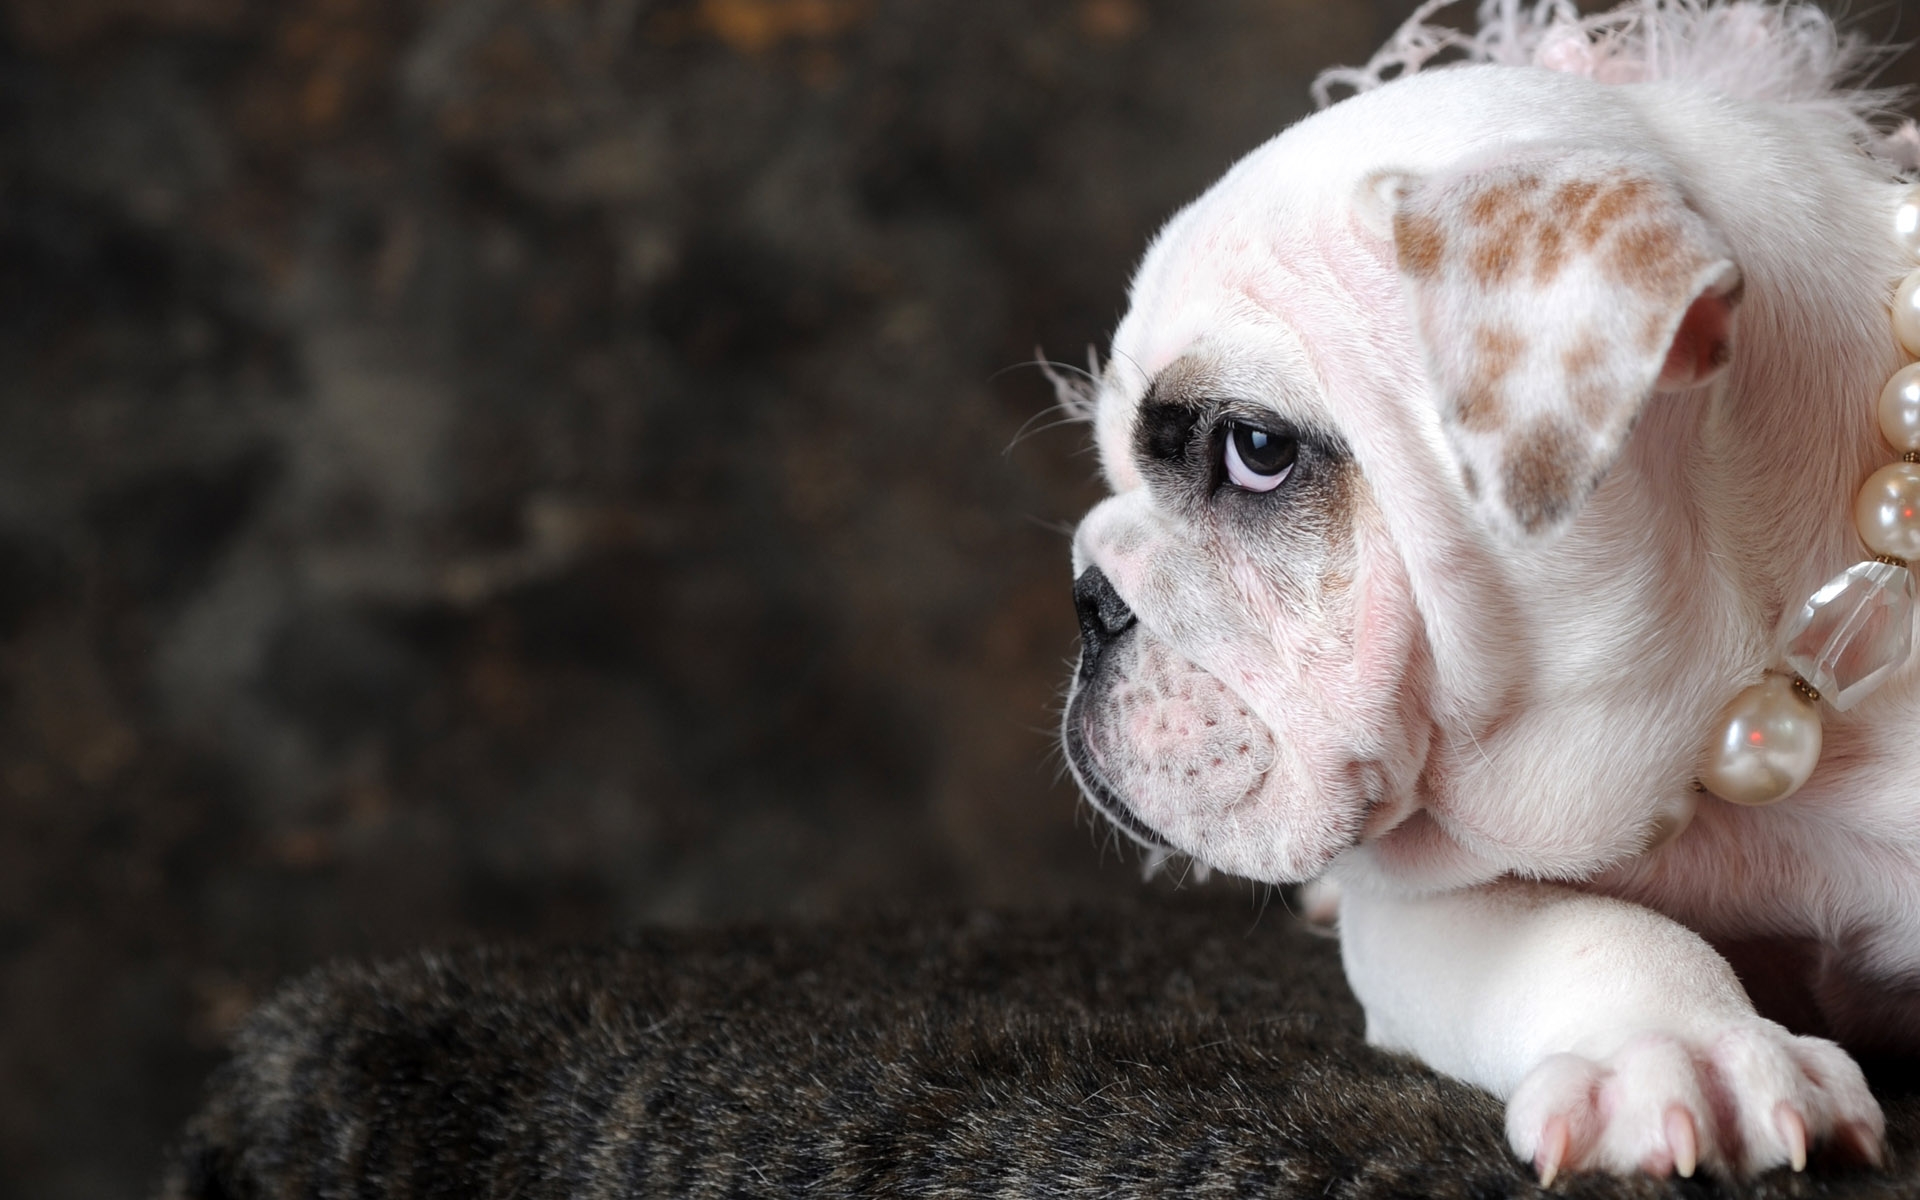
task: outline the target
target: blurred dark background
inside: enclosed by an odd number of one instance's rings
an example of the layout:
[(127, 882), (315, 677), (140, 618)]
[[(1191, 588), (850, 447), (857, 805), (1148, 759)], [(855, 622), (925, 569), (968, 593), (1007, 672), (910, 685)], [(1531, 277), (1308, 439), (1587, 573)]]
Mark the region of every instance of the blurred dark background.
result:
[[(1064, 531), (1100, 493), (1082, 429), (1053, 427), (1033, 348), (1075, 363), (1118, 319), (1128, 270), (1156, 224), (1246, 150), (1303, 113), (1316, 69), (1364, 60), (1412, 6), (1403, 0), (4, 0), (0, 25), (0, 1195), (46, 1199), (139, 1195), (235, 1021), (278, 980), (320, 961), (474, 937), (586, 938), (638, 923), (825, 916), (881, 907), (1093, 903), (1139, 893), (1138, 861), (1110, 846), (1057, 775), (1050, 730), (1075, 644)], [(1892, 5), (1855, 18), (1880, 36), (1916, 26)]]

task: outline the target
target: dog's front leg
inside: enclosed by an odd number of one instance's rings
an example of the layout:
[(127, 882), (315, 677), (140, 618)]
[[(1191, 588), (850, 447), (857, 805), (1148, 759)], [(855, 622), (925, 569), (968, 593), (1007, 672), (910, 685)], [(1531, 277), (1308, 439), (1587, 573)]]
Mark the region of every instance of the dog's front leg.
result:
[(1802, 1167), (1809, 1144), (1829, 1143), (1845, 1153), (1878, 1161), (1885, 1122), (1855, 1062), (1829, 1040), (1798, 1036), (1759, 1016), (1730, 967), (1701, 937), (1649, 909), (1548, 884), (1504, 881), (1480, 888), (1411, 900), (1350, 888), (1341, 898), (1340, 927), (1347, 975), (1366, 1012), (1369, 1042), (1416, 1055), (1436, 1069), (1487, 1088), (1506, 1099), (1509, 1142), (1547, 1178), (1566, 1168), (1691, 1174), (1696, 1164), (1737, 1176), (1785, 1163)]

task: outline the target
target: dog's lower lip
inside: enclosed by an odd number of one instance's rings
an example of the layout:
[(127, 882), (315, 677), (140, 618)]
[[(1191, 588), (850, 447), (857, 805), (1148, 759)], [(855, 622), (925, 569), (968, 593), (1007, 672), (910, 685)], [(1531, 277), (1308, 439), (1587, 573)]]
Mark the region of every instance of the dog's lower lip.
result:
[(1083, 720), (1070, 709), (1065, 729), (1066, 755), (1070, 768), (1091, 804), (1131, 838), (1150, 849), (1172, 851), (1176, 849), (1137, 817), (1102, 776)]

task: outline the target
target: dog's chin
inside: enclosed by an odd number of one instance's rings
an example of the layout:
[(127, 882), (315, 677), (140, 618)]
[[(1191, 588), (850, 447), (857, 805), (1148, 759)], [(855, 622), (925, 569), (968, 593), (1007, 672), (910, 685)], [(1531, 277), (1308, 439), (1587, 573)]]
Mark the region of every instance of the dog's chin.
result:
[(1079, 723), (1070, 717), (1064, 739), (1070, 768), (1088, 802), (1121, 833), (1148, 850), (1181, 853), (1213, 870), (1261, 882), (1277, 884), (1304, 882), (1322, 876), (1334, 860), (1373, 836), (1376, 829), (1391, 829), (1401, 818), (1387, 817), (1392, 824), (1378, 824), (1385, 807), (1360, 804), (1347, 813), (1330, 804), (1321, 811), (1322, 820), (1252, 829), (1237, 821), (1212, 828), (1205, 821), (1163, 819), (1169, 830), (1142, 818), (1135, 804), (1105, 777)]

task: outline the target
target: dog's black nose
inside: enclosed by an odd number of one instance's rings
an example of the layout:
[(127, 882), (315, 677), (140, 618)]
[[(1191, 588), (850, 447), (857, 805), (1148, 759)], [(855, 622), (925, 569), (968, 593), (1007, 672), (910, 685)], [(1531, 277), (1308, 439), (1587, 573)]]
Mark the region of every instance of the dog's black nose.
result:
[(1103, 572), (1096, 567), (1089, 567), (1074, 582), (1073, 595), (1082, 641), (1081, 672), (1089, 672), (1104, 650), (1136, 622), (1134, 613), (1119, 595)]

